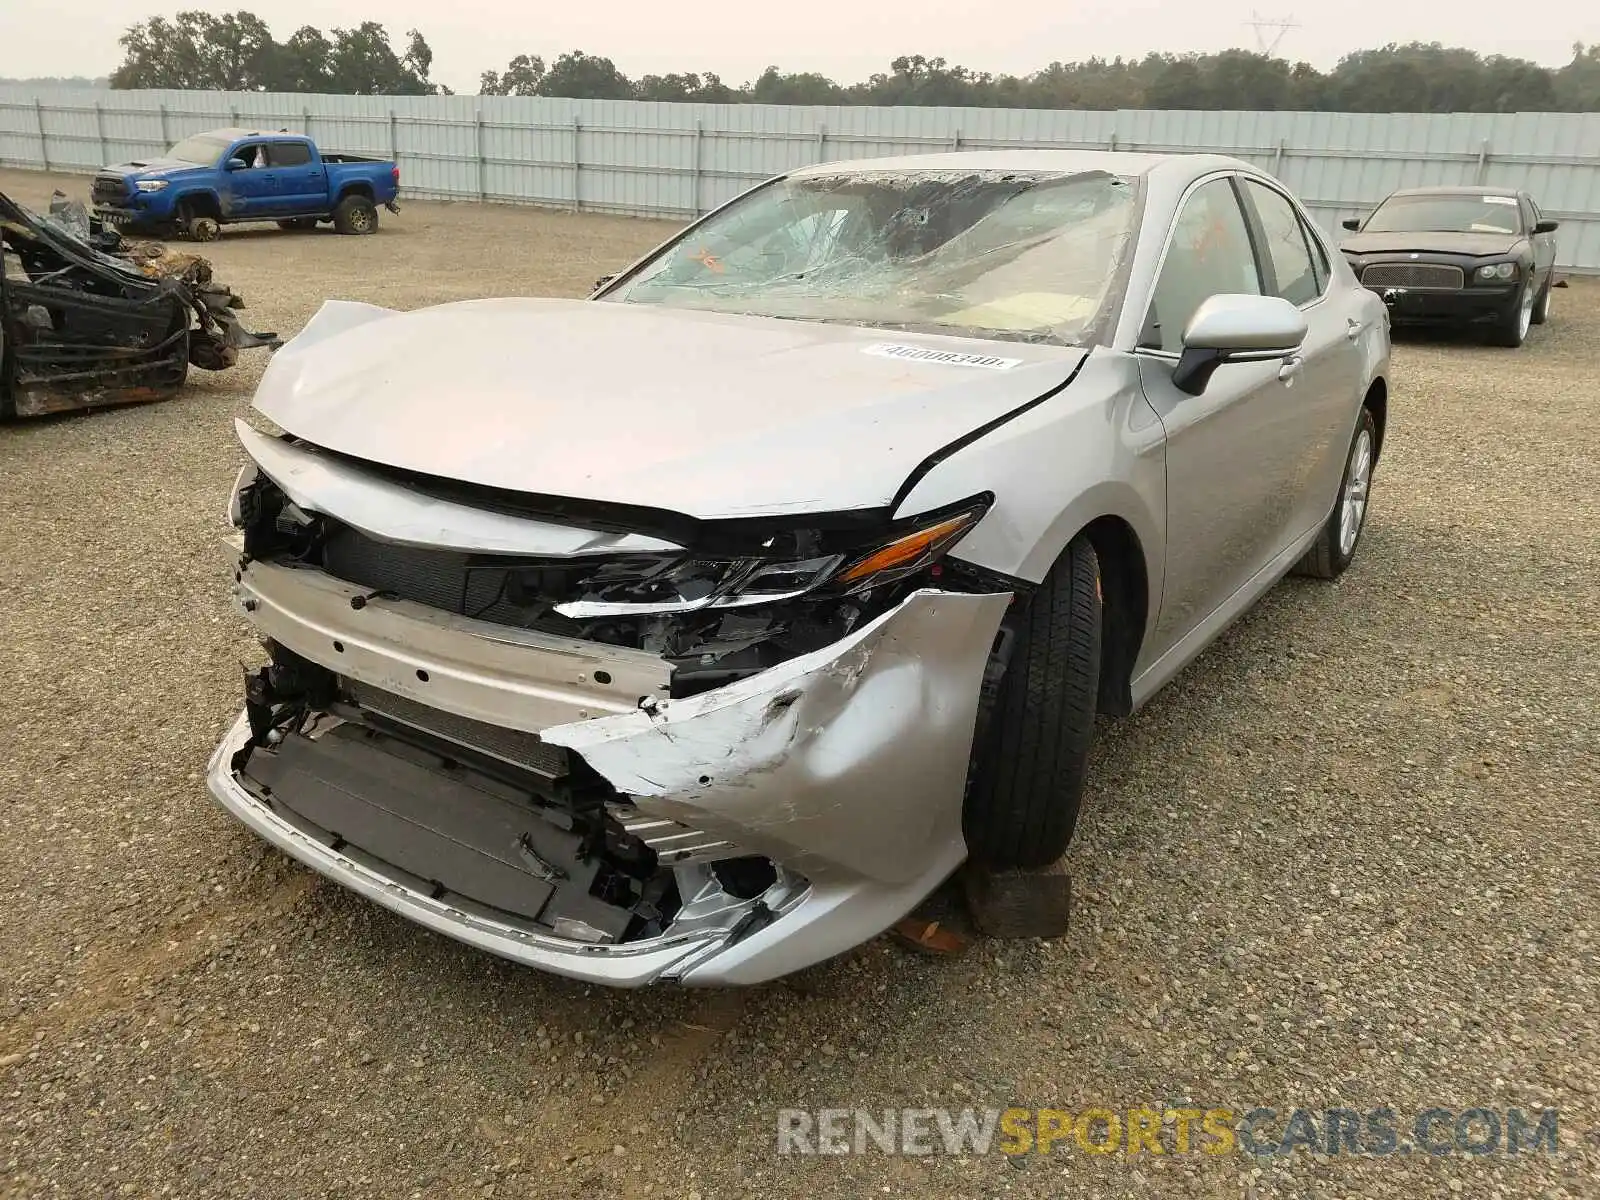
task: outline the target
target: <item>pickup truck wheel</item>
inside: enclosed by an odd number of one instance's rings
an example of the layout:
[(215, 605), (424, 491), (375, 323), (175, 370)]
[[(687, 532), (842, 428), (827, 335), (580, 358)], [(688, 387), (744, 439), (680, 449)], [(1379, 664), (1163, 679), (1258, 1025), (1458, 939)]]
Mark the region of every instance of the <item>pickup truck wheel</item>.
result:
[(342, 234), (371, 234), (377, 231), (379, 220), (377, 209), (370, 200), (360, 196), (350, 196), (340, 202), (334, 213), (334, 224), (337, 231)]
[(1078, 816), (1095, 721), (1102, 651), (1102, 596), (1098, 560), (1090, 540), (1079, 535), (1028, 601), (1017, 626), (1011, 656), (980, 746), (975, 746), (976, 770), (964, 806), (963, 829), (970, 857), (988, 867), (1043, 867), (1059, 859), (1071, 840)]
[(1352, 561), (1364, 527), (1376, 454), (1376, 424), (1370, 409), (1363, 407), (1347, 458), (1346, 466), (1333, 510), (1312, 546), (1291, 570), (1293, 574), (1331, 580), (1342, 574)]
[(278, 220), (277, 224), (280, 229), (287, 231), (305, 231), (314, 229), (318, 223), (317, 218), (293, 218), (293, 219)]
[(215, 218), (207, 216), (195, 216), (188, 219), (186, 225), (186, 231), (190, 239), (199, 242), (209, 242), (217, 239), (220, 234), (220, 224)]

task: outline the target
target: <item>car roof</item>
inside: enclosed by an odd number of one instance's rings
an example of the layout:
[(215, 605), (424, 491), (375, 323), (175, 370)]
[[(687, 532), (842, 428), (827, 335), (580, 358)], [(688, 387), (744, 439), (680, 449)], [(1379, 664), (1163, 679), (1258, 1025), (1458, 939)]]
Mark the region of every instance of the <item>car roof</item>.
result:
[(1398, 190), (1390, 194), (1394, 196), (1444, 195), (1476, 196), (1495, 195), (1522, 195), (1522, 190), (1514, 187), (1498, 187), (1482, 185), (1453, 185), (1448, 186), (1418, 187)]
[(1222, 155), (1195, 153), (1145, 153), (1075, 149), (1028, 149), (983, 150), (904, 155), (871, 159), (838, 160), (799, 168), (788, 173), (791, 179), (848, 172), (882, 172), (1012, 171), (1074, 173), (1098, 170), (1121, 176), (1197, 176), (1218, 170), (1241, 170), (1259, 174), (1255, 168), (1240, 159)]
[(286, 130), (262, 130), (244, 127), (224, 127), (205, 131), (190, 136), (210, 137), (225, 140), (237, 140), (245, 138), (274, 138), (279, 137), (305, 140), (303, 135), (292, 133)]

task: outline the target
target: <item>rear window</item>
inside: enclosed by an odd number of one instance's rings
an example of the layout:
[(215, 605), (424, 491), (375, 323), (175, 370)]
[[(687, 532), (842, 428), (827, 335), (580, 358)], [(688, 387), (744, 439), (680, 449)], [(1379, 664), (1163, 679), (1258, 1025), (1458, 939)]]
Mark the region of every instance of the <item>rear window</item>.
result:
[(312, 161), (309, 147), (306, 143), (292, 142), (271, 144), (268, 149), (270, 164), (276, 167), (289, 167), (305, 165)]

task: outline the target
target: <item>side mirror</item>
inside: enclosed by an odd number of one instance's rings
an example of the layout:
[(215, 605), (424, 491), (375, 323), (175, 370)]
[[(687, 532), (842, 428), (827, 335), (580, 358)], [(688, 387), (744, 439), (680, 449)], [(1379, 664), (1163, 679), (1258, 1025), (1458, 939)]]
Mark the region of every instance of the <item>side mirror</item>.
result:
[(249, 169), (249, 163), (244, 159), (235, 157), (228, 160), (226, 166), (228, 171), (237, 171)]
[(1201, 395), (1217, 368), (1227, 363), (1267, 361), (1289, 357), (1299, 349), (1307, 334), (1307, 323), (1300, 310), (1284, 298), (1224, 293), (1207, 298), (1195, 312), (1184, 333), (1184, 348), (1173, 374), (1173, 384), (1186, 394)]
[(1559, 227), (1559, 221), (1551, 219), (1541, 219), (1536, 224), (1534, 228), (1534, 234), (1545, 234), (1555, 232)]
[(1359, 231), (1361, 224), (1360, 218), (1347, 218), (1341, 221), (1341, 225), (1345, 230), (1354, 231)]
[(606, 286), (616, 278), (616, 274), (609, 274), (600, 277), (595, 282), (593, 291), (597, 292)]

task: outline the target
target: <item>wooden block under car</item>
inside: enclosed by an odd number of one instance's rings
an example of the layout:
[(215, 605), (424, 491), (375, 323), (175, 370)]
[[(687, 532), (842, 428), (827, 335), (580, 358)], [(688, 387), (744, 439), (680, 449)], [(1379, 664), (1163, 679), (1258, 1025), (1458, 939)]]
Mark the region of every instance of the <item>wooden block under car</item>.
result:
[(985, 936), (1004, 939), (1061, 937), (1067, 932), (1070, 912), (1070, 877), (1062, 860), (1042, 868), (994, 870), (970, 863), (962, 869), (962, 886), (974, 925)]

